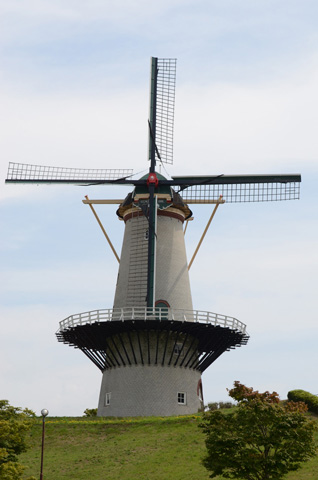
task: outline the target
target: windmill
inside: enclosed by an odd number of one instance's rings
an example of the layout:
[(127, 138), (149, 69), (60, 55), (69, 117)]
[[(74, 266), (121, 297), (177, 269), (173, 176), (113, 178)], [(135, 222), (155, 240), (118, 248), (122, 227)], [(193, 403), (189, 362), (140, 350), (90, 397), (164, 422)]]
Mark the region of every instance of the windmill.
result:
[(184, 235), (187, 223), (192, 215), (189, 204), (213, 204), (214, 210), (198, 246), (199, 247), (218, 206), (227, 202), (254, 202), (299, 199), (300, 175), (237, 175), (177, 176), (167, 179), (156, 171), (156, 165), (161, 162), (171, 164), (173, 157), (173, 136), (176, 60), (151, 58), (150, 114), (148, 123), (149, 133), (149, 172), (141, 178), (135, 180), (131, 170), (102, 170), (49, 167), (10, 163), (6, 183), (65, 183), (79, 185), (106, 185), (113, 184), (134, 187), (124, 200), (91, 200), (87, 197), (83, 202), (88, 204), (102, 227), (93, 205), (107, 203), (119, 204), (117, 215), (126, 223), (120, 259), (115, 251), (105, 230), (103, 230), (119, 262), (119, 269), (113, 308), (98, 310), (72, 315), (61, 321), (57, 335), (58, 341), (80, 349), (103, 373), (98, 408), (98, 416), (172, 415), (196, 412), (203, 404), (201, 374), (224, 352), (247, 343), (249, 337), (244, 324), (236, 319), (225, 315), (193, 310), (189, 278), (189, 271), (198, 249), (188, 264), (186, 256)]

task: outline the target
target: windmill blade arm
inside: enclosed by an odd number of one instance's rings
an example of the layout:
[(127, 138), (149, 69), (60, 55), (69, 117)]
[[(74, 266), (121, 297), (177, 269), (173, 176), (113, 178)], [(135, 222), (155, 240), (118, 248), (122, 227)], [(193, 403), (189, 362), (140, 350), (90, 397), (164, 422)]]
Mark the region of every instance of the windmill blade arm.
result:
[(105, 184), (112, 185), (116, 184), (123, 185), (134, 185), (134, 182), (125, 180), (106, 180), (100, 181), (89, 179), (77, 179), (79, 180), (65, 179), (58, 180), (54, 179), (47, 179), (35, 178), (33, 179), (6, 179), (4, 183), (9, 183), (38, 184), (36, 185), (43, 184), (67, 184), (79, 186), (88, 186), (101, 185)]
[(235, 175), (183, 177), (173, 177), (175, 187), (179, 187), (179, 191), (184, 201), (200, 201), (200, 203), (206, 203), (221, 196), (227, 203), (244, 202), (252, 202), (275, 201), (299, 199), (301, 176), (298, 174), (274, 174), (272, 175)]
[(260, 175), (229, 175), (207, 176), (173, 176), (172, 179), (174, 180), (175, 184), (180, 186), (185, 185), (192, 186), (190, 185), (213, 184), (217, 184), (221, 185), (228, 184), (238, 184), (261, 183), (285, 183), (294, 182), (298, 183), (301, 182), (301, 174), (262, 174)]
[(149, 137), (149, 158), (154, 163), (158, 160), (169, 164), (173, 164), (173, 142), (174, 120), (175, 91), (176, 77), (176, 59), (166, 58), (159, 58), (153, 57), (151, 60), (151, 80), (150, 103), (149, 122), (150, 126)]
[(53, 183), (71, 184), (80, 185), (107, 183), (131, 183), (126, 179), (133, 175), (133, 169), (86, 169), (70, 168), (36, 165), (10, 162), (9, 165), (6, 183), (44, 183), (48, 184)]

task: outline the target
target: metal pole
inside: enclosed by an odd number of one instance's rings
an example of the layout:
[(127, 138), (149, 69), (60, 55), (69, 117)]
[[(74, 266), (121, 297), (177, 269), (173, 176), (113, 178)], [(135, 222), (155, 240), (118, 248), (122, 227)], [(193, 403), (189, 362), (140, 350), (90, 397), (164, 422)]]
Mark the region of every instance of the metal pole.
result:
[(40, 476), (40, 480), (43, 480), (43, 465), (44, 447), (45, 429), (45, 418), (48, 414), (50, 412), (46, 409), (42, 409), (41, 413), (42, 415), (42, 438), (41, 457), (41, 463)]

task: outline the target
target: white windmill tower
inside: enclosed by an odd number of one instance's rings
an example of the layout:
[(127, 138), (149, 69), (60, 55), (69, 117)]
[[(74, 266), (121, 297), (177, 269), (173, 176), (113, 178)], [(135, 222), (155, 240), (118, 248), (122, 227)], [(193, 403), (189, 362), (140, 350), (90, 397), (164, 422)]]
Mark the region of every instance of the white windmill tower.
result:
[[(176, 60), (152, 58), (149, 130), (149, 173), (140, 179), (134, 180), (130, 171), (85, 170), (63, 169), (10, 163), (7, 182), (66, 183), (85, 185), (106, 184), (132, 185), (134, 189), (119, 206), (116, 214), (126, 223), (120, 261), (113, 308), (72, 315), (61, 322), (57, 335), (59, 341), (80, 349), (103, 373), (97, 414), (101, 416), (174, 415), (197, 412), (203, 401), (201, 374), (225, 351), (247, 343), (248, 337), (245, 325), (234, 318), (207, 312), (193, 310), (188, 270), (192, 260), (188, 266), (184, 240), (184, 223), (192, 216), (188, 204), (195, 203), (215, 204), (209, 223), (220, 203), (299, 199), (300, 175), (257, 175), (173, 177), (169, 180), (156, 172), (156, 162), (172, 163), (172, 149)], [(89, 204), (94, 213), (93, 203), (116, 203), (109, 200), (87, 200), (83, 202)]]

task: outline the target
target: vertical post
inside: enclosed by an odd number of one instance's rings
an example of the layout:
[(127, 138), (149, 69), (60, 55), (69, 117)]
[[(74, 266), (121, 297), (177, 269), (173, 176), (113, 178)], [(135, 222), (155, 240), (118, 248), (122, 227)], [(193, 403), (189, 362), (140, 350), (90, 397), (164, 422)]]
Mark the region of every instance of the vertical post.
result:
[(155, 188), (153, 184), (149, 184), (149, 228), (148, 251), (148, 268), (147, 291), (147, 301), (148, 313), (152, 313), (153, 308), (154, 310), (155, 294), (155, 278), (156, 256), (156, 251), (157, 209), (157, 199), (154, 194), (154, 190)]
[(42, 437), (41, 456), (41, 461), (40, 476), (40, 480), (43, 480), (43, 465), (44, 447), (45, 429), (45, 418), (48, 414), (50, 412), (46, 409), (42, 409), (41, 411), (42, 419)]

